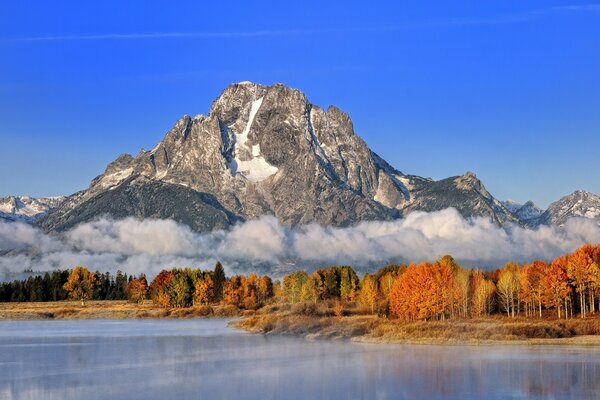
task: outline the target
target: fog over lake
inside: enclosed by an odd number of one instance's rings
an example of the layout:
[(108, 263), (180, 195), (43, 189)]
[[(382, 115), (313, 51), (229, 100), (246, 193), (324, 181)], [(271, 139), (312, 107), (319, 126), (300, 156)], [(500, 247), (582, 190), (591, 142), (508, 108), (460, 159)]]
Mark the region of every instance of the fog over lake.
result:
[(600, 392), (600, 349), (591, 347), (543, 346), (454, 346), (357, 344), (345, 341), (311, 341), (298, 338), (247, 334), (227, 327), (227, 320), (206, 320), (46, 321), (0, 321), (0, 399), (220, 399), (395, 399), (410, 398), (433, 399), (547, 398), (561, 399), (572, 398), (582, 399), (595, 398)]

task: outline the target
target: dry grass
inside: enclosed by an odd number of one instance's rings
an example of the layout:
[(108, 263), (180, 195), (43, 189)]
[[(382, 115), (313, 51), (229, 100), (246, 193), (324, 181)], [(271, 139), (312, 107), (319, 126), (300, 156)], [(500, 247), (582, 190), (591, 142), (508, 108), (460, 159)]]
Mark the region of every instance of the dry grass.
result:
[(365, 315), (364, 310), (349, 307), (343, 310), (344, 317), (333, 317), (335, 305), (307, 303), (291, 306), (273, 306), (261, 310), (255, 315), (233, 323), (233, 326), (252, 332), (275, 334), (298, 335), (310, 338), (331, 338), (350, 339), (363, 342), (386, 343), (420, 343), (471, 344), (502, 343), (600, 345), (600, 317), (584, 319), (557, 320), (553, 319), (541, 320), (520, 318), (510, 319), (500, 316), (486, 318), (442, 321), (408, 321), (392, 320), (372, 315)]
[(179, 309), (166, 309), (157, 307), (148, 301), (138, 304), (121, 301), (92, 301), (81, 307), (79, 302), (66, 301), (62, 302), (24, 303), (0, 303), (0, 320), (47, 319), (105, 319), (230, 317), (243, 316), (243, 319), (233, 322), (233, 326), (252, 332), (274, 334), (297, 335), (309, 338), (340, 339), (351, 339), (356, 341), (380, 343), (416, 343), (475, 344), (498, 343), (555, 344), (600, 345), (600, 316), (583, 319), (575, 318), (569, 320), (510, 318), (499, 315), (487, 318), (440, 321), (400, 321), (372, 315), (355, 304), (339, 304), (334, 301), (300, 303), (296, 304), (270, 304), (258, 310), (241, 311), (237, 307), (223, 305), (201, 306)]
[(206, 306), (200, 306), (178, 309), (166, 309), (155, 306), (150, 300), (138, 304), (125, 301), (89, 301), (83, 306), (77, 301), (62, 301), (60, 302), (34, 302), (12, 303), (0, 303), (0, 320), (54, 319), (114, 319), (159, 318), (187, 318), (210, 317), (232, 317), (242, 315), (237, 307), (224, 305)]

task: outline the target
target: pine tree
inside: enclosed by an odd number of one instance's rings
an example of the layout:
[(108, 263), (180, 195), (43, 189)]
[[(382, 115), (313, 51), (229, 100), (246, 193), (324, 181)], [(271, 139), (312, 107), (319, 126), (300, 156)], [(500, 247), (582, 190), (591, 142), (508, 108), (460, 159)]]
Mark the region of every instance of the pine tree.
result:
[(224, 269), (221, 263), (217, 261), (214, 271), (213, 275), (214, 291), (214, 298), (215, 302), (220, 302), (223, 298), (224, 292), (223, 294), (226, 277)]

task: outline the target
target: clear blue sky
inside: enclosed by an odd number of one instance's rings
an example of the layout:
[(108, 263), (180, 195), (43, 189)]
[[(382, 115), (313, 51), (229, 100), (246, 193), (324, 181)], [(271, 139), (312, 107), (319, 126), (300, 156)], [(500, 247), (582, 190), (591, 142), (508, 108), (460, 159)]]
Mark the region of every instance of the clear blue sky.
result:
[(141, 147), (152, 148), (182, 114), (206, 113), (212, 101), (228, 83), (246, 80), (267, 84), (281, 82), (304, 91), (312, 102), (320, 106), (336, 105), (351, 114), (356, 130), (373, 149), (403, 172), (439, 178), (474, 170), (496, 197), (524, 201), (530, 198), (542, 206), (578, 188), (600, 193), (600, 1), (478, 1), (366, 2), (266, 2), (136, 1), (4, 1), (0, 3), (0, 195), (17, 194), (45, 195), (68, 194), (84, 188), (121, 152), (137, 153)]

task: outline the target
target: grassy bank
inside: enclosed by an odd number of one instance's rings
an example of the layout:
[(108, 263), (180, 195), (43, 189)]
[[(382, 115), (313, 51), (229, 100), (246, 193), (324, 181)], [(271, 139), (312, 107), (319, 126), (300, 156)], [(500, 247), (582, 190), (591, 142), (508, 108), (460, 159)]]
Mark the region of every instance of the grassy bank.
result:
[(63, 319), (107, 319), (178, 318), (245, 317), (230, 323), (233, 327), (255, 333), (301, 336), (310, 339), (343, 339), (371, 343), (458, 344), (499, 344), (503, 343), (544, 344), (600, 345), (600, 317), (574, 318), (570, 320), (510, 318), (498, 316), (476, 319), (458, 319), (443, 321), (400, 321), (368, 314), (365, 310), (348, 304), (342, 309), (333, 302), (268, 305), (256, 311), (242, 311), (235, 306), (220, 305), (165, 309), (154, 305), (151, 301), (132, 303), (125, 301), (89, 301), (84, 306), (74, 301), (52, 302), (0, 303), (0, 320)]
[(167, 309), (155, 306), (151, 301), (145, 301), (141, 303), (132, 303), (125, 301), (106, 301), (88, 301), (82, 307), (80, 302), (74, 301), (44, 302), (0, 303), (0, 320), (54, 319), (127, 319), (150, 318), (186, 318), (209, 317), (225, 317), (240, 316), (241, 312), (237, 307), (224, 305), (191, 307), (187, 308), (175, 308)]
[(232, 323), (235, 327), (251, 332), (269, 334), (296, 335), (312, 339), (349, 339), (360, 342), (377, 343), (448, 344), (485, 344), (500, 343), (600, 345), (600, 317), (582, 319), (576, 318), (567, 320), (511, 318), (501, 316), (473, 319), (438, 321), (403, 321), (362, 314), (360, 310), (350, 308), (344, 310), (342, 317), (335, 316), (334, 306), (308, 303), (291, 306), (284, 305), (265, 307), (254, 315)]

